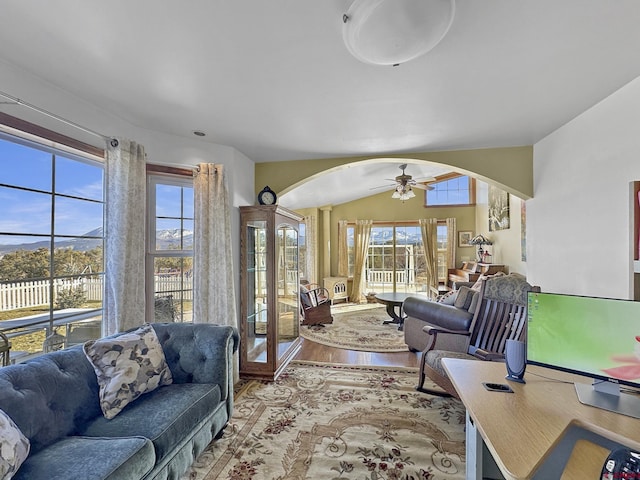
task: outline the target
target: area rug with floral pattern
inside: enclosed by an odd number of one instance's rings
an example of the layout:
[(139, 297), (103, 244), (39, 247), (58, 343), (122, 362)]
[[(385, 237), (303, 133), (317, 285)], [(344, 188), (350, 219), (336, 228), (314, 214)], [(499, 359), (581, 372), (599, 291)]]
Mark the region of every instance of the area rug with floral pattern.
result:
[(386, 324), (382, 322), (392, 320), (383, 305), (365, 305), (359, 307), (355, 306), (351, 309), (332, 308), (333, 323), (324, 325), (300, 326), (300, 335), (304, 338), (328, 346), (352, 350), (375, 352), (404, 352), (409, 350), (404, 340), (404, 333), (398, 330), (398, 324)]
[(464, 408), (459, 400), (428, 395), (414, 391), (418, 371), (412, 368), (390, 367), (359, 367), (294, 361), (275, 382), (241, 381), (237, 386), (233, 416), (222, 438), (210, 444), (181, 480), (316, 479), (348, 480), (355, 479), (381, 480), (440, 479), (461, 479), (465, 477)]

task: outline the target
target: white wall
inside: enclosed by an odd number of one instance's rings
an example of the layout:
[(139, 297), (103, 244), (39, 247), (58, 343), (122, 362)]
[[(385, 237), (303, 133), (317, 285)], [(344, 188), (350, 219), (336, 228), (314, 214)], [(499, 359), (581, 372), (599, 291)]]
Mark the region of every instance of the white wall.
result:
[(488, 247), (492, 257), (492, 263), (506, 265), (509, 273), (518, 273), (527, 276), (527, 263), (522, 261), (521, 234), (521, 210), (522, 200), (514, 195), (509, 195), (510, 209), (510, 228), (504, 230), (489, 232), (488, 219), (488, 184), (480, 180), (476, 180), (476, 229), (473, 235), (482, 234), (493, 242), (493, 245)]
[(527, 202), (528, 277), (544, 291), (627, 299), (633, 298), (632, 271), (632, 234), (630, 182), (640, 178), (640, 81), (639, 77), (534, 145), (534, 198)]
[[(4, 62), (0, 61), (0, 90), (33, 105), (104, 135), (128, 138), (144, 145), (148, 163), (193, 167), (202, 162), (224, 164), (232, 209), (231, 221), (233, 253), (236, 275), (236, 293), (239, 286), (239, 205), (254, 205), (254, 162), (232, 147), (207, 142), (195, 137), (183, 137), (145, 130), (95, 106)], [(105, 143), (99, 139), (37, 113), (31, 112), (23, 106), (9, 105), (0, 105), (1, 111), (103, 148)]]

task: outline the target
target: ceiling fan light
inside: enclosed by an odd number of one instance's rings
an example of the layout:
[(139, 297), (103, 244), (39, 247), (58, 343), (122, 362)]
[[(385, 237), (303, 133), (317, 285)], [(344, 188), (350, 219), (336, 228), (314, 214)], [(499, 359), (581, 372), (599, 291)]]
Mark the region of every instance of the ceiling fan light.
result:
[(409, 61), (425, 54), (434, 48), (447, 33), (453, 21), (455, 10), (455, 0), (355, 0), (343, 17), (343, 38), (348, 51), (356, 58), (365, 63), (376, 65), (396, 65)]
[(409, 189), (406, 193), (407, 198), (413, 198), (415, 197), (415, 193), (411, 190), (413, 189)]
[(396, 189), (392, 195), (392, 197), (390, 198), (396, 199), (400, 199), (401, 197), (401, 196), (400, 192)]

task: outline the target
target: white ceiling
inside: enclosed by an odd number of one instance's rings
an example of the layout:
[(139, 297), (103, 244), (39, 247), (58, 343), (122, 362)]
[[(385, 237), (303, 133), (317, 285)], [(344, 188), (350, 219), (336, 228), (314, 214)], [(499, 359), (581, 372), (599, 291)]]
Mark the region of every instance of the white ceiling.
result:
[[(456, 0), (456, 16), (447, 37), (428, 55), (394, 68), (363, 64), (348, 53), (342, 41), (342, 17), (352, 0), (109, 0), (3, 0), (0, 9), (0, 59), (25, 70), (133, 124), (151, 130), (185, 136), (198, 129), (208, 134), (203, 140), (235, 147), (256, 162), (358, 155), (383, 156), (387, 154), (533, 144), (640, 74), (640, 0)], [(375, 171), (375, 181), (397, 175), (397, 164), (388, 164), (388, 170)], [(320, 192), (332, 190), (325, 184), (319, 184)], [(363, 179), (374, 168), (357, 173)], [(417, 166), (408, 172), (420, 177)]]
[[(434, 179), (432, 177), (452, 171), (448, 168), (411, 159), (385, 158), (381, 158), (370, 161), (354, 163), (332, 169), (316, 177), (306, 180), (304, 184), (287, 192), (278, 198), (278, 203), (289, 208), (300, 208), (317, 207), (329, 205), (337, 205), (357, 199), (387, 191), (390, 199), (396, 185), (394, 178), (402, 174), (400, 164), (408, 164), (405, 173), (412, 176), (412, 179), (422, 183)], [(416, 197), (424, 200), (424, 191), (414, 188)]]

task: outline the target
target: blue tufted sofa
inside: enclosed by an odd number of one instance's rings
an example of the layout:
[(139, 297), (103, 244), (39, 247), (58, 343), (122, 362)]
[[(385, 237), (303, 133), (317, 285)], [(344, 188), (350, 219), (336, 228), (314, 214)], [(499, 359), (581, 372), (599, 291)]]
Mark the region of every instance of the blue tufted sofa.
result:
[(238, 333), (233, 327), (204, 324), (165, 323), (153, 324), (173, 377), (173, 383), (141, 396), (110, 421), (105, 419), (100, 409), (96, 374), (84, 354), (81, 345), (65, 350), (49, 353), (20, 364), (0, 368), (0, 408), (10, 416), (31, 443), (31, 453), (15, 475), (14, 480), (62, 479), (66, 480), (117, 479), (167, 480), (179, 478), (214, 437), (219, 437), (231, 416), (233, 407), (233, 390), (232, 357), (238, 346)]

